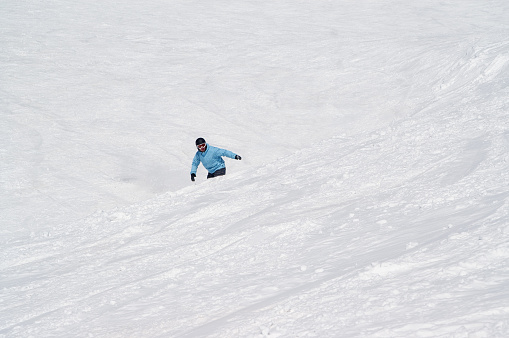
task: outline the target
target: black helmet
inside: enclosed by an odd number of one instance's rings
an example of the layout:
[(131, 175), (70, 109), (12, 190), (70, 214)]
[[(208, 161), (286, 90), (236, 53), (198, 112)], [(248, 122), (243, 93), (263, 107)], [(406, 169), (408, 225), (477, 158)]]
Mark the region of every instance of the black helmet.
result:
[(197, 138), (195, 144), (197, 145), (206, 143), (205, 139), (203, 138)]

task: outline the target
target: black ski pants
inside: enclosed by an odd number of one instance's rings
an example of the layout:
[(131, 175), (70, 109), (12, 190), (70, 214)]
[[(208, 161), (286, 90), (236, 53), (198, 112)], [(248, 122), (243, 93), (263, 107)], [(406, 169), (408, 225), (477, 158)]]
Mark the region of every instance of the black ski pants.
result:
[(226, 174), (226, 168), (223, 168), (218, 170), (213, 173), (208, 173), (207, 178), (207, 179), (219, 176), (222, 176)]

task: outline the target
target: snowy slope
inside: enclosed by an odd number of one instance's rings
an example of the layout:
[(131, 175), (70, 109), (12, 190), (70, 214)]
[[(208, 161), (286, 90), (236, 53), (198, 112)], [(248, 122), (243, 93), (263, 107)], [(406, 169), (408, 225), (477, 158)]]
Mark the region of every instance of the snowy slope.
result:
[[(316, 2), (149, 2), (67, 4), (58, 0), (48, 5), (29, 2), (2, 2), (1, 57), (2, 159), (2, 228), (0, 278), (0, 337), (78, 336), (121, 337), (505, 337), (509, 335), (509, 45), (509, 6), (502, 1), (472, 1), (408, 4), (396, 1)], [(206, 181), (202, 170), (195, 185), (189, 181), (189, 168), (197, 135), (244, 156), (242, 161), (227, 161), (228, 176)]]

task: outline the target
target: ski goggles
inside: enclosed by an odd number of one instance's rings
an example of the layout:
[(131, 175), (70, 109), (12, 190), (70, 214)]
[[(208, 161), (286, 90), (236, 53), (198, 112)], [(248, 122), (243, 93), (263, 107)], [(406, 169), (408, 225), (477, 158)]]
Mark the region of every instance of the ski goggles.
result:
[(198, 150), (203, 151), (206, 147), (206, 143), (201, 144), (197, 145)]

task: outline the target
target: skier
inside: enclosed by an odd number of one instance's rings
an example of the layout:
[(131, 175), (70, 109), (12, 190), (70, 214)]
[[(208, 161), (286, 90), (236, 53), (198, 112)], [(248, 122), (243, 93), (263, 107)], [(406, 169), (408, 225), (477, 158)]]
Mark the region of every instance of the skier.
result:
[(191, 173), (191, 180), (195, 182), (197, 168), (201, 162), (208, 172), (207, 179), (214, 177), (221, 176), (226, 174), (226, 169), (224, 160), (221, 158), (224, 156), (237, 160), (241, 160), (241, 156), (235, 154), (231, 151), (211, 146), (206, 143), (205, 139), (201, 138), (198, 138), (195, 143), (198, 150), (195, 155), (192, 162)]

